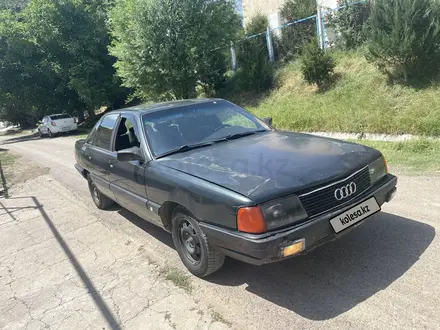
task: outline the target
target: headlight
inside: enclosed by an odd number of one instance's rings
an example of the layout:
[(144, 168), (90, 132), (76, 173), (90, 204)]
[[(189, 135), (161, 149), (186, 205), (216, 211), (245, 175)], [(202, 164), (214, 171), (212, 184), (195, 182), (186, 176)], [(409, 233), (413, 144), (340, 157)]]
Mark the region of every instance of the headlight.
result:
[(387, 175), (388, 171), (387, 169), (387, 165), (385, 159), (381, 157), (369, 165), (369, 171), (370, 175), (371, 183), (374, 184), (382, 178)]
[(307, 218), (307, 214), (302, 205), (299, 199), (296, 195), (292, 195), (287, 197), (278, 199), (262, 204), (261, 207), (262, 212), (267, 225), (267, 229), (270, 230), (282, 227), (296, 223)]

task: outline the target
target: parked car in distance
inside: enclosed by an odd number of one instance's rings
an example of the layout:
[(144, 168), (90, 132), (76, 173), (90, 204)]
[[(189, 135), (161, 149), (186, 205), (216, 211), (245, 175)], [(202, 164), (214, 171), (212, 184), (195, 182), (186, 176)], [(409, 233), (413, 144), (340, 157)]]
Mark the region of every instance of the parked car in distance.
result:
[(38, 132), (41, 137), (46, 136), (52, 137), (58, 134), (62, 133), (66, 133), (76, 131), (78, 127), (77, 126), (76, 119), (71, 116), (67, 114), (55, 114), (43, 117), (38, 127)]
[(194, 275), (202, 277), (214, 272), (222, 266), (226, 255), (256, 265), (280, 261), (306, 252), (325, 242), (339, 237), (381, 210), (381, 205), (391, 200), (396, 192), (397, 178), (388, 172), (386, 163), (380, 151), (361, 145), (299, 133), (279, 131), (272, 128), (269, 119), (261, 120), (236, 105), (221, 99), (197, 99), (162, 103), (113, 111), (103, 116), (86, 139), (77, 141), (75, 146), (76, 168), (87, 181), (93, 201), (100, 210), (109, 207), (114, 201), (141, 217), (171, 232), (176, 249), (183, 263)]

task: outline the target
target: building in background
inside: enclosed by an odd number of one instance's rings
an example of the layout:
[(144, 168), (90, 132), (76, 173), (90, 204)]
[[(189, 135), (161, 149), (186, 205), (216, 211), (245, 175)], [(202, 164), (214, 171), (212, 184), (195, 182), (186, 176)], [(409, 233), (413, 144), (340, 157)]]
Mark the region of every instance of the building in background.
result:
[[(237, 0), (237, 8), (240, 8), (243, 18), (244, 25), (246, 25), (255, 14), (260, 13), (267, 15), (269, 21), (269, 25), (273, 28), (277, 27), (283, 24), (280, 14), (280, 9), (282, 5), (287, 1), (285, 0)], [(337, 0), (317, 0), (317, 7), (319, 6), (324, 9), (332, 9), (338, 6)]]

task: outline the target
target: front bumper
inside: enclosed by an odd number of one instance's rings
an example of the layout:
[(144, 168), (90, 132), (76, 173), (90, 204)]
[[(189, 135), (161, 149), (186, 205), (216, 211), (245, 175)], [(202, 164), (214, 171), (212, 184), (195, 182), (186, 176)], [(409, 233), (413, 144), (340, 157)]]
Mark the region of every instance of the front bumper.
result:
[(391, 200), (396, 190), (397, 178), (392, 175), (387, 175), (387, 177), (363, 194), (359, 196), (348, 205), (325, 214), (310, 219), (298, 225), (278, 231), (258, 235), (243, 233), (233, 230), (221, 228), (207, 223), (199, 223), (202, 229), (211, 244), (228, 256), (253, 264), (258, 265), (279, 261), (287, 258), (281, 256), (281, 252), (282, 248), (300, 239), (305, 239), (305, 250), (301, 252), (303, 254), (311, 250), (324, 243), (340, 237), (371, 217), (369, 217), (359, 222), (340, 233), (336, 234), (333, 229), (329, 220), (341, 214), (347, 210), (368, 199), (374, 196), (380, 206)]

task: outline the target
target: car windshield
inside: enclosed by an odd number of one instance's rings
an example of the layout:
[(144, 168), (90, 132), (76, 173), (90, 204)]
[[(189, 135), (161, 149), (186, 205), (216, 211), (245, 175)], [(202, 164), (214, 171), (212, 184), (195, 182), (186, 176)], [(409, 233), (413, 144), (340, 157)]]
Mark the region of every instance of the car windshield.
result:
[(52, 115), (50, 116), (51, 120), (67, 119), (71, 118), (71, 116), (69, 115), (64, 114), (60, 114), (58, 115)]
[(142, 116), (144, 126), (153, 154), (158, 157), (174, 152), (187, 151), (193, 146), (198, 147), (207, 145), (211, 142), (224, 141), (230, 138), (240, 138), (256, 132), (265, 131), (270, 129), (266, 124), (241, 108), (229, 102), (221, 100), (203, 103), (187, 105), (163, 110), (155, 111)]

